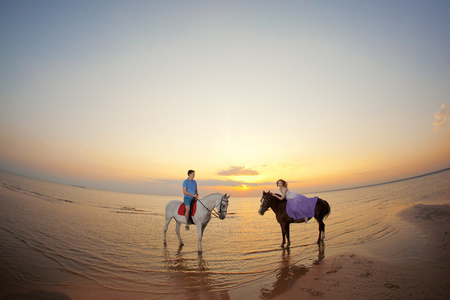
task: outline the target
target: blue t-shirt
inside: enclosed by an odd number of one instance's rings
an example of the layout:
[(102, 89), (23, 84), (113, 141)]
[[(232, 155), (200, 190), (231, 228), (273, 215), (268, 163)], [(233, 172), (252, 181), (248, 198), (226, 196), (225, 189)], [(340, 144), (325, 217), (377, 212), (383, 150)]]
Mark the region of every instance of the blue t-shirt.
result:
[[(187, 192), (195, 195), (196, 194), (197, 184), (195, 180), (190, 181), (188, 177), (183, 183), (183, 187), (184, 189), (185, 187)], [(184, 198), (193, 199), (193, 197), (188, 195), (184, 194)]]

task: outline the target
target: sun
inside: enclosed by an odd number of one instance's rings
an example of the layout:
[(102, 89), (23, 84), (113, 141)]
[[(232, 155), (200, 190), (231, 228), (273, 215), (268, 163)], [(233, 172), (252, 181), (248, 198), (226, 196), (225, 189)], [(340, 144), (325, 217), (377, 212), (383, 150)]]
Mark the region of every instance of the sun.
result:
[(250, 187), (248, 185), (244, 184), (243, 183), (240, 187), (241, 190), (245, 191), (249, 189)]

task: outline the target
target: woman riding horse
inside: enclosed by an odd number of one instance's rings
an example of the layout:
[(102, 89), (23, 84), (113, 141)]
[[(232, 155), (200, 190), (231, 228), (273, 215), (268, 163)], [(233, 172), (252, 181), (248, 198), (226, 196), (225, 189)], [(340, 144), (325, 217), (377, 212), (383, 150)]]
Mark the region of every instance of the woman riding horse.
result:
[[(287, 184), (284, 180), (280, 180), (276, 183), (280, 188), (282, 195), (277, 195), (270, 192), (267, 193), (263, 191), (259, 213), (260, 215), (264, 215), (268, 208), (272, 209), (276, 215), (276, 218), (281, 227), (283, 240), (281, 246), (282, 247), (286, 246), (287, 249), (290, 245), (290, 223), (301, 223), (306, 221), (313, 217), (319, 222), (319, 235), (317, 243), (320, 244), (325, 239), (325, 225), (323, 221), (330, 213), (330, 207), (327, 201), (317, 197), (310, 198), (294, 193), (289, 192), (287, 188)], [(299, 210), (295, 210), (299, 204), (301, 206)]]
[(286, 181), (280, 178), (276, 183), (281, 193), (281, 196), (274, 194), (274, 196), (280, 200), (287, 199), (286, 210), (289, 216), (295, 220), (305, 219), (304, 220), (306, 224), (310, 218), (314, 217), (314, 211), (315, 207), (318, 197), (308, 198), (302, 195), (289, 191), (287, 185), (288, 185)]

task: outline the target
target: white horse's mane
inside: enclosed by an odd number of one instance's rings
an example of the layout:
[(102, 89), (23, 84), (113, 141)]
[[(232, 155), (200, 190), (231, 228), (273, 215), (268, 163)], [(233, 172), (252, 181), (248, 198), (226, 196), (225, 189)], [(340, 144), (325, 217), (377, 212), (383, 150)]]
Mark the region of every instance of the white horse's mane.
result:
[(215, 195), (224, 195), (220, 193), (213, 193), (208, 195), (204, 197), (202, 198), (204, 198)]

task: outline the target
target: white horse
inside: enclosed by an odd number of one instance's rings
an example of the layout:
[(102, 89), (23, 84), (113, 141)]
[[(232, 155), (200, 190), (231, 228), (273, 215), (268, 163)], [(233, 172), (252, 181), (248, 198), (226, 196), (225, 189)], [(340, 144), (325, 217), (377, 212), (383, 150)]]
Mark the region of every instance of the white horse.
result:
[[(197, 206), (195, 214), (192, 219), (197, 228), (198, 238), (198, 251), (202, 253), (202, 246), (201, 244), (203, 233), (207, 225), (211, 218), (212, 211), (216, 208), (218, 212), (218, 216), (222, 221), (226, 217), (229, 199), (230, 195), (216, 193), (207, 196), (202, 199), (197, 200)], [(184, 202), (176, 200), (173, 200), (168, 202), (165, 209), (165, 220), (166, 218), (164, 229), (164, 245), (167, 245), (166, 240), (166, 233), (170, 222), (173, 218), (176, 222), (176, 226), (175, 230), (179, 240), (180, 245), (184, 245), (180, 235), (180, 227), (182, 223), (186, 224), (185, 215), (179, 215), (178, 212), (180, 205)]]

